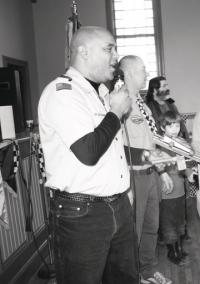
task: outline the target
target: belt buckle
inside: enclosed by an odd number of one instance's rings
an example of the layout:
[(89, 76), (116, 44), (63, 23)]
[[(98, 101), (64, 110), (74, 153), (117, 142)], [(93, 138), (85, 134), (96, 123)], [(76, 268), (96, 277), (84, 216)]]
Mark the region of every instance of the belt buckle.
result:
[(115, 200), (119, 197), (118, 194), (112, 196), (108, 197), (110, 196), (106, 197), (105, 201), (109, 203)]
[(109, 197), (106, 197), (105, 201), (109, 203), (110, 203), (115, 200), (115, 197), (111, 197), (113, 196)]

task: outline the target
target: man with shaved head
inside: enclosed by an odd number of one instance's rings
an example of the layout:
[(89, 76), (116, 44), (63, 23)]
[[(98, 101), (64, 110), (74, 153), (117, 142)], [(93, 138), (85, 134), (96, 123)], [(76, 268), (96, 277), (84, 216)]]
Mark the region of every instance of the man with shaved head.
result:
[[(139, 93), (141, 89), (145, 88), (147, 75), (144, 63), (140, 57), (132, 55), (129, 55), (122, 58), (119, 63), (119, 68), (124, 72), (124, 80), (132, 100), (132, 110), (126, 120), (126, 126), (129, 137), (129, 140), (124, 134), (125, 146), (125, 150), (129, 164), (130, 164), (134, 179), (136, 196), (136, 228), (138, 236), (139, 248), (139, 255), (141, 279), (141, 283), (153, 283), (168, 284), (172, 281), (166, 278), (156, 270), (156, 256), (157, 234), (159, 222), (159, 204), (160, 196), (159, 192), (161, 188), (164, 192), (169, 192), (172, 190), (173, 186), (171, 179), (166, 172), (160, 172), (160, 179), (156, 170), (149, 162), (145, 160), (143, 155), (145, 151), (149, 152), (155, 149), (151, 133), (155, 131), (155, 125), (150, 110), (143, 101)], [(161, 187), (161, 182), (163, 183)]]
[(118, 57), (116, 50), (116, 46), (113, 36), (106, 30), (100, 27), (82, 27), (73, 36), (70, 49), (70, 66), (64, 75), (59, 76), (44, 89), (39, 104), (39, 129), (44, 155), (47, 179), (46, 186), (49, 187), (51, 196), (50, 217), (54, 247), (56, 274), (57, 283), (78, 284), (130, 284), (139, 283), (134, 248), (133, 212), (132, 193), (130, 189), (130, 180), (129, 171), (124, 152), (120, 118), (130, 110), (131, 102), (127, 89), (124, 87), (109, 94), (108, 90), (103, 83), (113, 79), (113, 75)]

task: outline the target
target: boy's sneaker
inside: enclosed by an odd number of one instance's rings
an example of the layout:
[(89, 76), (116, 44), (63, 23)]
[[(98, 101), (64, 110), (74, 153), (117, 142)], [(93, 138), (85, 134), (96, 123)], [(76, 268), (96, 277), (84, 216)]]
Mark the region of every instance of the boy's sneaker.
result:
[(153, 277), (150, 277), (146, 279), (142, 278), (141, 277), (141, 282), (139, 283), (144, 284), (172, 284), (172, 281), (168, 278), (165, 277), (162, 273), (158, 272), (154, 273)]

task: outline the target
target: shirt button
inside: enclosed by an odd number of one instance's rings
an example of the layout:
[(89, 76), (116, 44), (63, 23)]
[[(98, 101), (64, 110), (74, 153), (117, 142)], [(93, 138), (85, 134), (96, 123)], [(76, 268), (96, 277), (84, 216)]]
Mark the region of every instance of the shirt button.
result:
[(118, 141), (118, 138), (116, 136), (115, 140)]
[(122, 159), (123, 158), (120, 154), (120, 158)]
[(123, 178), (123, 175), (121, 175), (121, 178)]

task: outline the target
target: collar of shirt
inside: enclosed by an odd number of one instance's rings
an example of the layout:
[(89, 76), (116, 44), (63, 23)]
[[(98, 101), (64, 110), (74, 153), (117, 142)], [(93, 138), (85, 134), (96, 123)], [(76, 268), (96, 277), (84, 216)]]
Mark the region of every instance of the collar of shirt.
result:
[(142, 100), (141, 96), (138, 92), (136, 95), (136, 99), (138, 99)]
[(100, 83), (97, 83), (86, 78), (86, 81), (87, 79), (90, 84), (91, 84), (98, 94), (99, 94), (99, 89)]
[[(88, 93), (94, 92), (94, 88), (88, 80), (84, 77), (83, 76), (80, 72), (73, 67), (70, 67), (65, 74), (65, 75), (70, 77), (71, 79), (72, 77), (72, 83), (73, 85), (73, 80), (76, 81), (76, 84), (81, 86), (81, 89), (84, 89), (84, 92), (90, 92)], [(99, 87), (98, 89), (99, 91), (99, 95), (104, 99), (109, 93), (109, 91), (107, 87), (102, 83)]]

